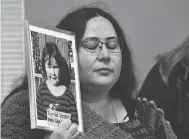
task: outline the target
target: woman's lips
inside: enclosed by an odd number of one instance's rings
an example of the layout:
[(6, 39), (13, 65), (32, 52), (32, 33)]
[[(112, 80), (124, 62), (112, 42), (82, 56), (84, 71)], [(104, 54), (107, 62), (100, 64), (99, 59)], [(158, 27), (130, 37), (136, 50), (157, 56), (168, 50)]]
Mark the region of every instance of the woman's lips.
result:
[(107, 74), (113, 71), (109, 68), (100, 68), (96, 70), (97, 72), (103, 74)]
[(110, 68), (106, 68), (105, 67), (97, 69), (97, 71), (102, 70), (106, 70), (111, 71), (111, 69)]

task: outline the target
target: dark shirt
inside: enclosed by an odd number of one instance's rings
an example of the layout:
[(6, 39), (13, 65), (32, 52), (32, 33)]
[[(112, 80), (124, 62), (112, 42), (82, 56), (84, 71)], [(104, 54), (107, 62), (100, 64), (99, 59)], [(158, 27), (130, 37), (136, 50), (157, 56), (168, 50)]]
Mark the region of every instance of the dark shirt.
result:
[(149, 100), (154, 100), (157, 106), (164, 110), (166, 120), (170, 121), (172, 127), (174, 131), (178, 137), (178, 139), (189, 139), (189, 88), (188, 90), (189, 84), (189, 74), (185, 72), (187, 71), (186, 70), (182, 64), (177, 64), (174, 68), (170, 73), (170, 75), (168, 79), (168, 84), (165, 84), (160, 73), (159, 69), (159, 65), (157, 62), (157, 64), (153, 66), (151, 70), (148, 74), (140, 91), (139, 92), (139, 96), (143, 98), (144, 97), (145, 97)]
[(48, 108), (54, 110), (71, 114), (71, 121), (78, 124), (78, 117), (76, 103), (75, 99), (72, 93), (67, 89), (65, 91), (63, 95), (58, 97), (53, 95), (48, 88), (46, 82), (42, 82), (44, 83), (40, 84), (37, 95), (37, 109), (38, 119), (42, 120), (46, 120), (47, 118), (47, 110)]

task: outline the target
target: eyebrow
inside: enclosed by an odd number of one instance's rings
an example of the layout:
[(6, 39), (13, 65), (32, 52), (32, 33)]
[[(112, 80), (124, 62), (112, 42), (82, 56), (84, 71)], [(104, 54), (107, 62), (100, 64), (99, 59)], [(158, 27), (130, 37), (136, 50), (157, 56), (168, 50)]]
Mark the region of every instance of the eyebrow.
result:
[(117, 39), (119, 38), (113, 36), (111, 37), (107, 37), (106, 40), (110, 40)]
[(95, 37), (88, 37), (86, 38), (82, 41), (93, 40), (101, 40), (99, 38)]
[[(100, 38), (96, 37), (88, 37), (84, 39), (84, 41), (91, 40), (100, 40)], [(106, 42), (107, 41), (115, 39), (119, 39), (116, 37), (113, 36), (105, 38)]]

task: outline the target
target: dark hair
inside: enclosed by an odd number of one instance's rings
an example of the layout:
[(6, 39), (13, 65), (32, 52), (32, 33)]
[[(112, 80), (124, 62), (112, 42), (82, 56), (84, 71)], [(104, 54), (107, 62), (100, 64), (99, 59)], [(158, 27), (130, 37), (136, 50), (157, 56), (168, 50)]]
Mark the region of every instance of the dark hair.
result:
[(69, 87), (71, 81), (69, 68), (67, 63), (65, 59), (61, 54), (59, 51), (58, 46), (55, 44), (51, 42), (48, 42), (43, 49), (42, 56), (42, 74), (44, 79), (48, 78), (47, 77), (46, 71), (45, 69), (45, 65), (46, 61), (52, 59), (50, 58), (54, 58), (56, 61), (59, 68), (59, 83), (60, 85), (64, 85), (68, 87)]
[(117, 82), (114, 86), (110, 91), (112, 97), (116, 97), (120, 98), (126, 107), (129, 106), (129, 109), (131, 105), (130, 103), (132, 98), (132, 94), (133, 92), (136, 88), (136, 81), (133, 68), (130, 50), (128, 44), (127, 44), (125, 36), (119, 24), (116, 20), (115, 18), (105, 11), (99, 8), (95, 7), (83, 7), (81, 8), (76, 10), (69, 13), (61, 20), (57, 26), (57, 28), (70, 31), (75, 33), (76, 37), (76, 44), (77, 50), (79, 46), (82, 38), (85, 31), (86, 25), (89, 20), (94, 17), (101, 16), (109, 20), (112, 24), (117, 34), (118, 38), (119, 41), (122, 42), (123, 47), (122, 54), (122, 67), (121, 71), (120, 76)]

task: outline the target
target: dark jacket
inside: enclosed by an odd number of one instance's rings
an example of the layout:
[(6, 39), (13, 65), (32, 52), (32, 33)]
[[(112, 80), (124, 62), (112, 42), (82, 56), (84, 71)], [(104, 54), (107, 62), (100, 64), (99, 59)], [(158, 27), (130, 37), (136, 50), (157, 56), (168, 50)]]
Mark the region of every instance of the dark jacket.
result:
[(189, 139), (189, 74), (186, 69), (182, 64), (178, 63), (173, 69), (170, 73), (170, 75), (168, 79), (168, 85), (164, 82), (160, 73), (159, 68), (159, 63), (155, 64), (151, 70), (148, 74), (140, 91), (139, 92), (139, 96), (148, 98), (148, 100), (154, 100), (158, 107), (159, 107), (164, 110), (165, 114), (165, 119), (169, 121), (170, 121), (172, 127), (178, 138), (179, 139)]

